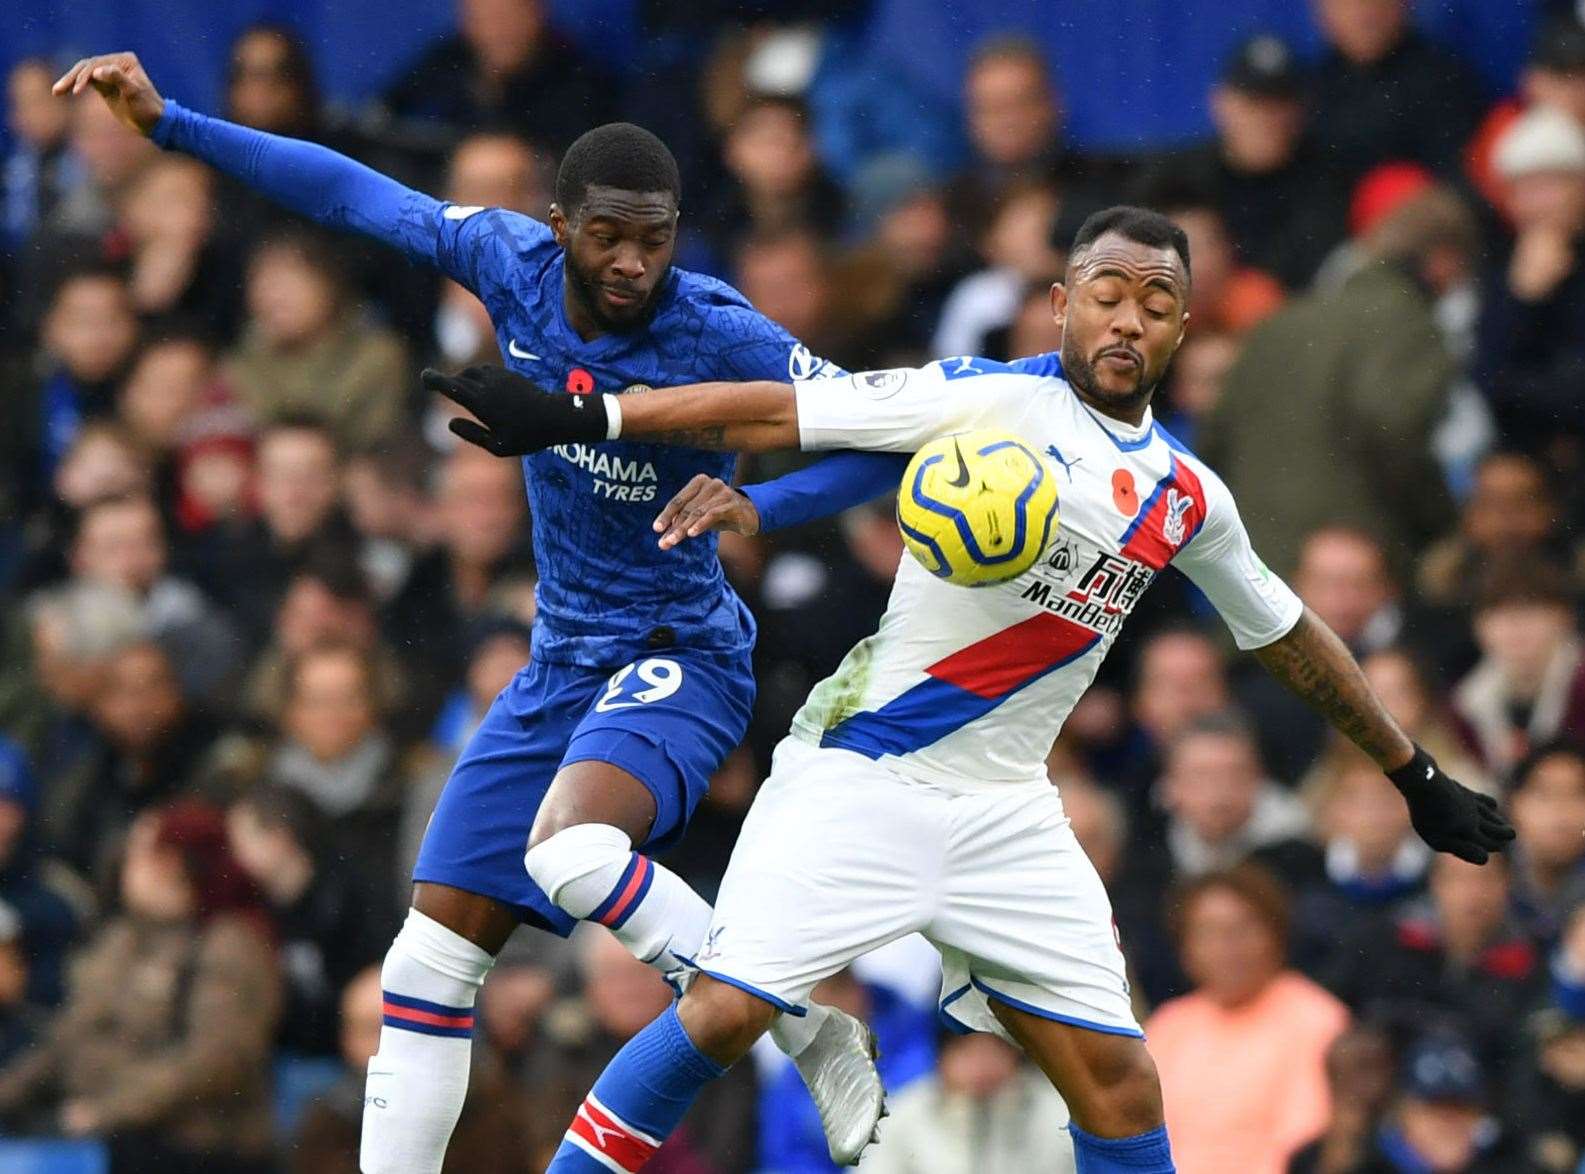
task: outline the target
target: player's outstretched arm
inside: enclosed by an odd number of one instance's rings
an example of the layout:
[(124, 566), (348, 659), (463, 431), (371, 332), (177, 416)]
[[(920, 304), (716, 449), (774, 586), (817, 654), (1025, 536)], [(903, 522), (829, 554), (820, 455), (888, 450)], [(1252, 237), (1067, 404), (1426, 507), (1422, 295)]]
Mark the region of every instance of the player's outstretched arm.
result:
[(707, 383), (618, 397), (610, 394), (575, 396), (547, 392), (530, 380), (498, 366), (474, 366), (452, 375), (426, 368), (421, 377), (424, 387), (445, 395), (469, 411), (479, 422), (458, 418), (449, 425), (455, 434), (500, 456), (522, 455), (559, 444), (623, 439), (727, 451), (766, 451), (798, 447), (797, 415), (792, 385), (772, 382)]
[(1380, 765), (1407, 800), (1414, 829), (1429, 846), (1480, 865), (1514, 839), (1514, 833), (1492, 798), (1473, 791), (1446, 775), (1423, 749), (1413, 743), (1388, 713), (1344, 643), (1319, 617), (1307, 608), (1288, 634), (1254, 652), (1269, 672), (1308, 703)]
[(197, 113), (161, 96), (134, 53), (121, 52), (82, 59), (65, 72), (52, 89), (57, 96), (75, 96), (92, 87), (125, 125), (165, 147), (189, 154), (244, 183), (286, 207), (328, 227), (365, 233), (400, 249), (419, 261), (437, 262), (441, 204), (345, 156), (318, 145), (258, 131)]

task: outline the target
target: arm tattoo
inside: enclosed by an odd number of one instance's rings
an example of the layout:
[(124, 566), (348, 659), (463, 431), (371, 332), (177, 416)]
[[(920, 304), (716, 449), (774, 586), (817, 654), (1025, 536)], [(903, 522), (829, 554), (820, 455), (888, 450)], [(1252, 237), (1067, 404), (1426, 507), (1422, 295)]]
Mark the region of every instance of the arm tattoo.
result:
[(1294, 629), (1286, 636), (1254, 653), (1275, 677), (1314, 708), (1385, 770), (1401, 766), (1413, 753), (1411, 742), (1375, 695), (1346, 645), (1307, 608)]
[(638, 439), (656, 441), (669, 445), (712, 450), (721, 450), (730, 447), (726, 442), (726, 425), (715, 425), (690, 429), (675, 429), (667, 430)]

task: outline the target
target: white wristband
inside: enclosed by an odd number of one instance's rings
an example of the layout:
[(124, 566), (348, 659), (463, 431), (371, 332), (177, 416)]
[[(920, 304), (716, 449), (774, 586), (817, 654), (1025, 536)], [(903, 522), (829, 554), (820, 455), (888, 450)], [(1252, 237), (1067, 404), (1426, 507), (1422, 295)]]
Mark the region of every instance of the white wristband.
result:
[(622, 414), (618, 397), (609, 393), (603, 393), (603, 398), (607, 413), (607, 440), (615, 440), (620, 437), (622, 425)]

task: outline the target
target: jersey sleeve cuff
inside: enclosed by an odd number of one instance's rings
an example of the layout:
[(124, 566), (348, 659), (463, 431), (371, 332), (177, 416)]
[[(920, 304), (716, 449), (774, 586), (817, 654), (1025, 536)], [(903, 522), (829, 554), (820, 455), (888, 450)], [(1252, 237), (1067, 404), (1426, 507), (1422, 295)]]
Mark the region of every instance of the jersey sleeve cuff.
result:
[(160, 118), (150, 133), (150, 139), (163, 150), (180, 146), (175, 140), (178, 131), (189, 115), (189, 111), (174, 100), (167, 98)]

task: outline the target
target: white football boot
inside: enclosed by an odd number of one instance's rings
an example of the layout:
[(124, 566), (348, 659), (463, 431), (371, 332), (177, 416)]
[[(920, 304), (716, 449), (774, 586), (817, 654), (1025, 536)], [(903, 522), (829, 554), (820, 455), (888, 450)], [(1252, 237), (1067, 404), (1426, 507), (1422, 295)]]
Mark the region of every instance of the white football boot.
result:
[(885, 1090), (875, 1063), (879, 1053), (873, 1033), (863, 1022), (835, 1008), (828, 1008), (829, 1014), (812, 1041), (793, 1061), (817, 1106), (832, 1161), (839, 1166), (855, 1165), (865, 1148), (878, 1138), (878, 1122), (886, 1115)]

